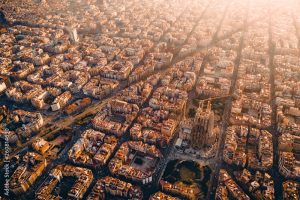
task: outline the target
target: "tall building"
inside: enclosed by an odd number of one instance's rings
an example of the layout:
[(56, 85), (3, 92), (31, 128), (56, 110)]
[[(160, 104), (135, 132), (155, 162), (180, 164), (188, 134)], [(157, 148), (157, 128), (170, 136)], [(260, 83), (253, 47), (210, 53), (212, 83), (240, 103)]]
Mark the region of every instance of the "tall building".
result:
[(208, 147), (213, 145), (216, 139), (216, 135), (214, 129), (214, 113), (211, 109), (211, 103), (210, 100), (207, 104), (206, 108), (204, 108), (204, 103), (200, 101), (200, 105), (197, 111), (194, 120), (194, 124), (191, 135), (191, 144), (194, 149), (200, 149), (204, 147)]
[(77, 29), (75, 28), (70, 28), (72, 27), (68, 28), (69, 35), (72, 43), (78, 43), (79, 42), (79, 38), (77, 33)]

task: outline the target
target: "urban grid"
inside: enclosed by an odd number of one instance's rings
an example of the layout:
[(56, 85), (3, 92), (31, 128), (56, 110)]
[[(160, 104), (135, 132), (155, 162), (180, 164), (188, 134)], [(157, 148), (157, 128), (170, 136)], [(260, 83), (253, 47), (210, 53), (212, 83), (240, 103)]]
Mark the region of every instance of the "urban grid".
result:
[(0, 200), (80, 200), (240, 200), (300, 200), (300, 0), (0, 0)]

